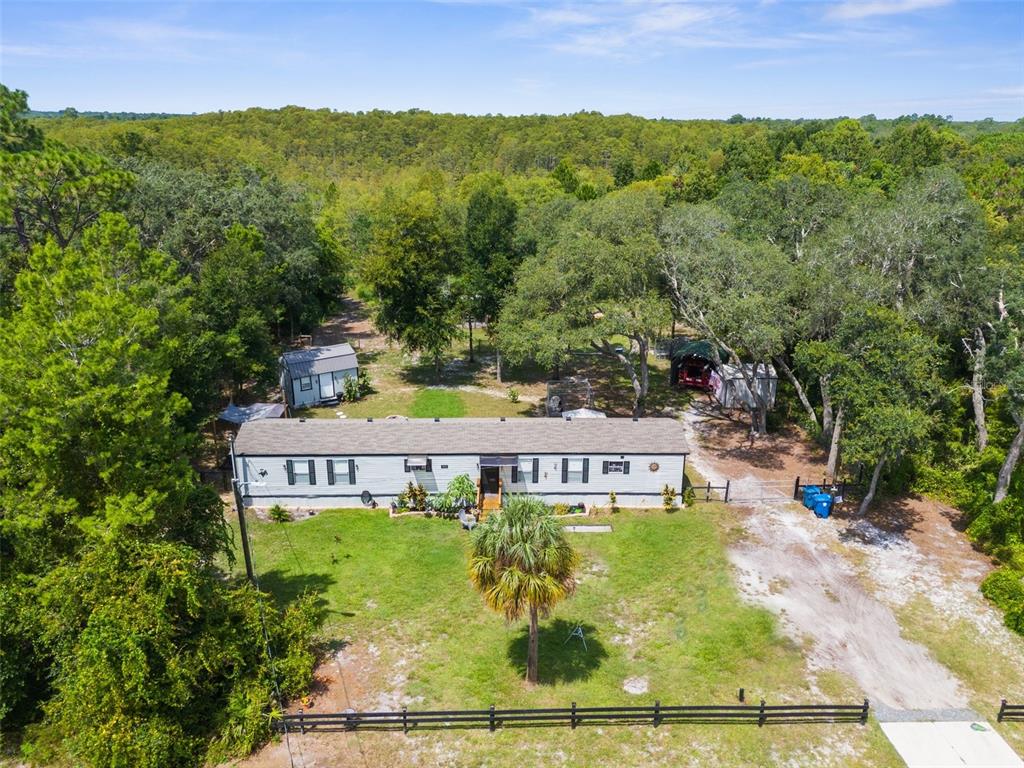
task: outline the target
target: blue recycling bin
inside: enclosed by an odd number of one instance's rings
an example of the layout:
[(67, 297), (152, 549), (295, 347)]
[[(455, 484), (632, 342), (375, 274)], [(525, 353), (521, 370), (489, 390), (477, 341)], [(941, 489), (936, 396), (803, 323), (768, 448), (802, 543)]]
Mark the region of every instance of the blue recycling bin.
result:
[(830, 493), (818, 493), (814, 499), (813, 510), (816, 516), (820, 518), (829, 518), (832, 509), (834, 498)]
[(821, 487), (812, 485), (804, 486), (803, 493), (803, 505), (808, 509), (813, 509), (814, 505), (814, 500), (816, 496), (822, 493)]

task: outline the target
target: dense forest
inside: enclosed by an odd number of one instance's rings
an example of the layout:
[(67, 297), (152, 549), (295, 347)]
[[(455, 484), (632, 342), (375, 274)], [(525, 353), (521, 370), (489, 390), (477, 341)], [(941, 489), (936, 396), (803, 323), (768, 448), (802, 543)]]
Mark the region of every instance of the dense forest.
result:
[(749, 414), (752, 440), (793, 419), (829, 450), (830, 473), (861, 466), (870, 480), (862, 511), (881, 493), (926, 492), (964, 510), (970, 536), (1005, 564), (985, 581), (984, 592), (1005, 611), (1008, 626), (1024, 633), (1024, 276), (1024, 123), (955, 123), (935, 115), (894, 119), (671, 121), (595, 114), (517, 117), (372, 112), (351, 114), (288, 108), (153, 119), (26, 118), (26, 94), (3, 88), (0, 129), (0, 540), (5, 566), (0, 576), (0, 717), (20, 733), (26, 757), (91, 765), (192, 765), (246, 751), (268, 735), (269, 715), (308, 685), (315, 656), (316, 605), (310, 600), (279, 607), (253, 586), (226, 579), (222, 565), (231, 552), (219, 498), (195, 479), (199, 425), (232, 394), (273, 380), (278, 349), (319, 322), (348, 289), (368, 299), (376, 327), (406, 348), (441, 363), (468, 323), (490, 336), (503, 359), (554, 368), (579, 349), (606, 356), (628, 374), (635, 414), (645, 414), (652, 348), (676, 326), (707, 339), (730, 360), (774, 365), (785, 380), (780, 409), (762, 403)]

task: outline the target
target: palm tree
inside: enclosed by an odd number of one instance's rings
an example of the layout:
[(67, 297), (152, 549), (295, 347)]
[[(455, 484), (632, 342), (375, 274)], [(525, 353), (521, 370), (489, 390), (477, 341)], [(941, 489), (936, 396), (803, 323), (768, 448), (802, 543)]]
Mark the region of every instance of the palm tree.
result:
[(472, 582), (481, 593), (489, 607), (505, 616), (508, 621), (519, 620), (527, 611), (529, 615), (529, 634), (526, 681), (530, 683), (538, 682), (538, 617), (542, 613), (545, 617), (556, 603), (572, 594), (576, 586), (574, 571), (580, 559), (567, 540), (563, 529), (547, 505), (537, 498), (524, 496), (510, 496), (503, 507), (490, 515), (474, 530), (469, 571)]

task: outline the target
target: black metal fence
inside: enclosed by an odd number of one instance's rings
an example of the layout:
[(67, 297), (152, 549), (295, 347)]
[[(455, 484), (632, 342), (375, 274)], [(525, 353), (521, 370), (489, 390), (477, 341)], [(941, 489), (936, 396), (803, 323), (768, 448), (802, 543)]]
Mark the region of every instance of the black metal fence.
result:
[(811, 482), (801, 482), (801, 476), (795, 478), (793, 489), (793, 500), (801, 501), (801, 491), (805, 488), (811, 486), (816, 486), (833, 493), (839, 497), (844, 498), (849, 492), (862, 492), (865, 486), (861, 472), (856, 479), (829, 480), (827, 476), (823, 478), (821, 483)]
[(1009, 704), (1006, 699), (1002, 699), (997, 717), (997, 722), (1012, 721), (1024, 721), (1024, 704)]
[(567, 725), (574, 730), (577, 726), (619, 723), (660, 725), (674, 723), (741, 723), (763, 725), (794, 723), (866, 723), (869, 710), (868, 699), (859, 705), (767, 705), (763, 699), (756, 705), (664, 706), (657, 701), (651, 706), (607, 707), (578, 707), (576, 703), (564, 708), (497, 709), (493, 706), (484, 710), (445, 710), (372, 712), (310, 713), (301, 710), (296, 714), (283, 715), (276, 722), (277, 730), (305, 733), (312, 730), (390, 730), (470, 728), (529, 727)]

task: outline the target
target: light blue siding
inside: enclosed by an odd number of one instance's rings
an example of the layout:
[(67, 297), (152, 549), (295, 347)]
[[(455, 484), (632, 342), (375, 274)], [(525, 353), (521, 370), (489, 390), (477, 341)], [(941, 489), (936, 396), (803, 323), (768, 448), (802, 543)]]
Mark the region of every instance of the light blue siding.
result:
[[(359, 497), (364, 490), (369, 491), (380, 506), (389, 505), (410, 481), (421, 485), (432, 493), (443, 491), (455, 476), (466, 473), (476, 482), (480, 477), (480, 457), (475, 455), (431, 455), (431, 470), (404, 470), (406, 455), (382, 456), (363, 456), (353, 454), (333, 456), (238, 456), (236, 469), (246, 506), (268, 507), (277, 504), (294, 507), (328, 508), (360, 506)], [(574, 454), (561, 455), (521, 455), (517, 480), (512, 482), (512, 467), (502, 467), (500, 471), (504, 492), (537, 495), (549, 503), (584, 503), (588, 505), (607, 505), (609, 491), (616, 491), (619, 506), (657, 507), (662, 504), (661, 491), (666, 484), (681, 492), (684, 455), (648, 455)], [(304, 462), (311, 458), (315, 461), (316, 485), (288, 485), (287, 461)], [(589, 460), (589, 481), (583, 484), (580, 472), (570, 473), (568, 483), (562, 483), (562, 459)], [(604, 461), (630, 462), (630, 474), (602, 474)], [(327, 458), (334, 458), (338, 470), (335, 485), (328, 485)], [(356, 483), (350, 486), (347, 473), (347, 459), (355, 459)], [(538, 460), (538, 480), (533, 483), (532, 466), (534, 457)]]

